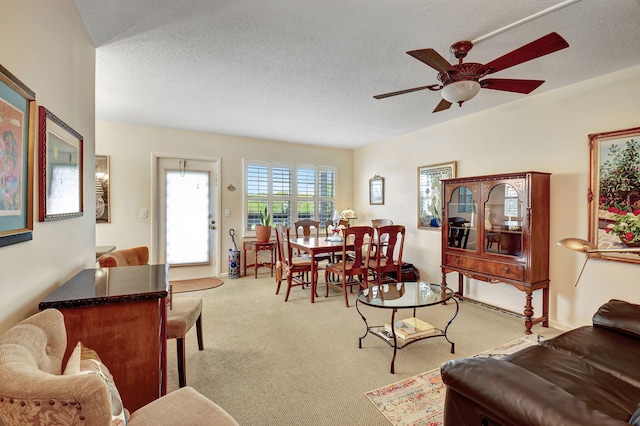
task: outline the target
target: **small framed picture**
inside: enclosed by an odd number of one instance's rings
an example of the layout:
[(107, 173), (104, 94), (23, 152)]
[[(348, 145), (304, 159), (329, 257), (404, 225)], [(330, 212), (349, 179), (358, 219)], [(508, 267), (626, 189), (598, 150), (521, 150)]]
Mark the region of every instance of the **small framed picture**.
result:
[(83, 216), (83, 137), (49, 110), (40, 105), (39, 110), (39, 168), (40, 172), (39, 191), (39, 222), (49, 221), (73, 218)]
[(384, 205), (384, 178), (376, 175), (369, 180), (369, 205)]

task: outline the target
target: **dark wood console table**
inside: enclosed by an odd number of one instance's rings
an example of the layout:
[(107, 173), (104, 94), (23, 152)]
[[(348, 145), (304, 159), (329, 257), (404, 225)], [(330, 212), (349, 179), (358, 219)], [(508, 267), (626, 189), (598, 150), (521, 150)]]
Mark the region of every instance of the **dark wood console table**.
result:
[(63, 312), (67, 334), (67, 349), (64, 359), (65, 363), (78, 341), (95, 350), (112, 374), (125, 407), (130, 411), (134, 411), (166, 393), (166, 298), (168, 294), (168, 265), (144, 265), (119, 268), (100, 268), (83, 270), (44, 299), (39, 305), (39, 309), (54, 308)]

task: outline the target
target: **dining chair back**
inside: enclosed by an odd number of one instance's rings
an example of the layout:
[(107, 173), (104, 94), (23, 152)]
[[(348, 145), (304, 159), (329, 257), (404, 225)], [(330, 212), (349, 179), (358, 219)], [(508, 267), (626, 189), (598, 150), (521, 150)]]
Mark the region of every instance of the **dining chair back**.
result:
[[(301, 237), (300, 230), (303, 238), (308, 238), (312, 237), (316, 238), (320, 238), (320, 222), (311, 220), (301, 220), (294, 223), (294, 226), (297, 239)], [(331, 260), (331, 254), (317, 254), (314, 258), (315, 262), (327, 261)], [(297, 253), (302, 257), (310, 257), (307, 253)]]
[(448, 247), (456, 247), (466, 249), (469, 236), (470, 228), (465, 226), (468, 222), (467, 220), (462, 217), (450, 217), (448, 223), (449, 230), (448, 237)]
[(283, 278), (287, 280), (287, 290), (285, 298), (285, 302), (287, 301), (292, 287), (299, 286), (304, 286), (311, 283), (304, 277), (309, 275), (312, 260), (308, 257), (294, 256), (292, 248), (290, 244), (290, 229), (284, 225), (280, 224), (276, 226), (276, 236), (278, 259), (276, 268), (277, 270), (276, 276), (277, 284), (276, 294), (279, 294), (279, 292)]
[[(195, 323), (196, 326), (197, 338), (199, 350), (203, 351), (202, 310), (203, 302), (201, 297), (173, 297), (171, 286), (167, 305), (166, 334), (167, 339), (176, 339), (179, 387), (186, 387), (186, 359), (185, 336)], [(133, 248), (117, 250), (102, 256), (98, 260), (100, 267), (123, 267), (147, 264), (149, 259), (149, 250), (145, 245)]]
[[(402, 260), (405, 232), (405, 227), (402, 225), (389, 225), (387, 226), (382, 226), (377, 229), (378, 237), (374, 242), (374, 247), (372, 251), (375, 255), (369, 260), (369, 270), (379, 286), (382, 282), (401, 281)], [(395, 279), (388, 275), (389, 272), (395, 272)]]
[(393, 225), (393, 221), (390, 219), (372, 219), (372, 227), (374, 228), (378, 228), (382, 226), (384, 226)]
[[(373, 228), (369, 226), (354, 226), (343, 229), (343, 247), (340, 261), (330, 263), (325, 267), (326, 297), (329, 295), (329, 286), (340, 287), (343, 291), (346, 306), (349, 307), (347, 288), (351, 291), (356, 287), (363, 289), (368, 287), (368, 267), (370, 260), (370, 248), (373, 237)], [(340, 281), (332, 282), (329, 278), (329, 274), (334, 274), (340, 277)]]
[[(320, 222), (312, 220), (301, 220), (294, 223), (295, 233), (297, 238), (304, 237), (304, 238), (315, 237), (319, 237)], [(302, 235), (299, 234), (302, 233)]]
[(384, 226), (393, 225), (393, 221), (390, 219), (372, 219), (372, 226), (374, 229), (374, 240), (378, 240), (378, 229), (382, 226)]

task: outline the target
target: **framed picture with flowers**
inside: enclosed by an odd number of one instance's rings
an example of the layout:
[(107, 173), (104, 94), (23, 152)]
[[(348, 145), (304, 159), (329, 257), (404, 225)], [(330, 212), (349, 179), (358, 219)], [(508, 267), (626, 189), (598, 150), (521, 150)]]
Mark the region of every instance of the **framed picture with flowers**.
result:
[[(590, 186), (588, 194), (589, 206), (589, 240), (599, 248), (611, 248), (640, 247), (640, 127), (626, 129), (589, 135), (590, 157)], [(603, 252), (601, 258), (632, 263), (640, 263), (640, 255), (636, 253), (625, 253)]]

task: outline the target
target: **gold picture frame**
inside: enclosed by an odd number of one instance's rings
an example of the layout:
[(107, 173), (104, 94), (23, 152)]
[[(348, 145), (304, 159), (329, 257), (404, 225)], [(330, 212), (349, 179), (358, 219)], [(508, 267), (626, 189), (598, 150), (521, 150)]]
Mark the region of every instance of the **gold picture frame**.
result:
[(442, 225), (441, 221), (442, 215), (442, 201), (443, 197), (442, 190), (442, 179), (456, 178), (456, 162), (454, 162), (422, 166), (418, 167), (418, 195), (417, 199), (418, 205), (418, 229), (440, 230)]
[[(588, 193), (589, 211), (589, 241), (600, 249), (640, 247), (640, 230), (635, 227), (640, 226), (640, 127), (593, 134), (588, 135), (590, 152), (590, 185)], [(597, 254), (598, 258), (633, 263), (640, 263), (640, 256), (636, 253), (601, 252)], [(626, 239), (629, 231), (635, 237), (630, 240)]]

